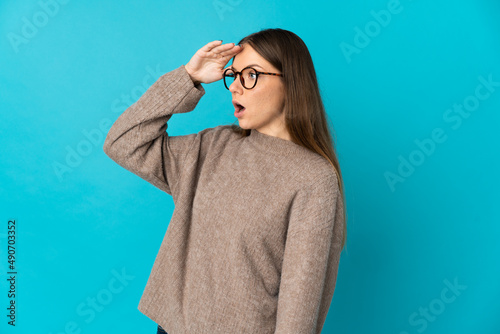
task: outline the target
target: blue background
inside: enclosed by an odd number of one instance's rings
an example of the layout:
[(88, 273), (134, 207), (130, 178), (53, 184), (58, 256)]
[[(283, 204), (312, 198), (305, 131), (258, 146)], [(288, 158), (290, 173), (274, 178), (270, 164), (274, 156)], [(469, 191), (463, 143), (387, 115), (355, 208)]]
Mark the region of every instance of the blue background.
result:
[[(68, 1), (50, 14), (41, 1), (0, 1), (0, 102), (1, 122), (0, 207), (1, 333), (69, 333), (72, 326), (84, 333), (155, 333), (156, 325), (136, 308), (173, 211), (173, 198), (111, 161), (101, 150), (107, 129), (128, 105), (126, 94), (134, 101), (161, 75), (187, 63), (195, 52), (210, 41), (238, 42), (242, 37), (265, 28), (283, 28), (297, 33), (310, 48), (326, 108), (336, 135), (336, 145), (345, 183), (348, 220), (348, 243), (341, 257), (337, 286), (323, 333), (413, 334), (418, 333), (500, 333), (500, 262), (498, 194), (500, 167), (498, 133), (500, 105), (500, 5), (496, 0), (444, 1), (419, 0), (338, 2), (274, 1)], [(205, 128), (235, 122), (230, 94), (221, 81), (205, 85), (206, 93), (194, 111), (170, 119), (169, 135), (193, 134)], [(15, 329), (7, 325), (7, 220), (16, 219), (17, 319)], [(403, 173), (410, 163), (414, 166), (391, 187), (386, 175)], [(471, 111), (467, 117), (448, 110), (465, 102)], [(479, 78), (489, 78), (494, 84), (489, 91)], [(124, 271), (128, 278), (120, 283), (113, 278)], [(94, 312), (89, 304), (95, 298), (102, 302)], [(57, 173), (54, 166), (66, 165), (67, 171)], [(68, 161), (68, 155), (78, 150), (83, 153)], [(379, 14), (391, 8), (390, 18)], [(448, 285), (461, 285), (454, 293)], [(36, 32), (27, 28), (35, 23)]]

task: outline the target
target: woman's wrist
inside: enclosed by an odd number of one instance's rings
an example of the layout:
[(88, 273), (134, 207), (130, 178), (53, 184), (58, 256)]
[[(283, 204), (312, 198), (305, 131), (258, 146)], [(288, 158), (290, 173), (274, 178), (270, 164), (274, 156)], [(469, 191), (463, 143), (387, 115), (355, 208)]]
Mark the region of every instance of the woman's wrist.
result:
[(195, 85), (197, 85), (201, 82), (195, 78), (192, 73), (190, 69), (186, 64), (185, 66), (184, 66), (186, 70), (194, 84)]

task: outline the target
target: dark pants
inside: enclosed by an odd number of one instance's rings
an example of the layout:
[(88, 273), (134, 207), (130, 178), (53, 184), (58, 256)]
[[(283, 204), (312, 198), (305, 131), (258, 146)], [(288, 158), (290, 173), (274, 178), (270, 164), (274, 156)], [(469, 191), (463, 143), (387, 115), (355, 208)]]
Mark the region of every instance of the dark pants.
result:
[(157, 334), (169, 334), (159, 325), (158, 325)]

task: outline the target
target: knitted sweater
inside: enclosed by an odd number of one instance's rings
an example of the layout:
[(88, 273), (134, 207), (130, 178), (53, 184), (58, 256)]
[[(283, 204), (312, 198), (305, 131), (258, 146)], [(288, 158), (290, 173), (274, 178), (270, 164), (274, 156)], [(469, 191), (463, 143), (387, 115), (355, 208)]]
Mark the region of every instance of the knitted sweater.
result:
[(343, 230), (343, 205), (335, 171), (324, 157), (290, 141), (251, 130), (251, 134), (242, 138), (227, 125), (221, 125), (184, 136), (168, 136), (167, 122), (173, 114), (191, 112), (205, 92), (201, 84), (195, 85), (183, 65), (176, 69), (163, 75), (132, 105), (119, 116), (107, 134), (103, 150), (116, 163), (172, 196), (175, 208), (138, 306), (140, 311), (171, 334), (227, 333), (292, 334), (320, 333), (327, 315), (336, 283)]

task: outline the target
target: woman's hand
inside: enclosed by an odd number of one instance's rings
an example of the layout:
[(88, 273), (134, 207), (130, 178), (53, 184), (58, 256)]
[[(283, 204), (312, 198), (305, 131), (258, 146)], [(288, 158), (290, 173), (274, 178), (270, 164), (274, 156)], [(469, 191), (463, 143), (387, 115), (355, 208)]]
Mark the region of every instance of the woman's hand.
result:
[(222, 79), (224, 68), (231, 58), (242, 50), (243, 48), (233, 43), (223, 44), (220, 40), (216, 40), (207, 44), (197, 51), (195, 54), (185, 66), (186, 70), (195, 84), (202, 83), (210, 83)]

